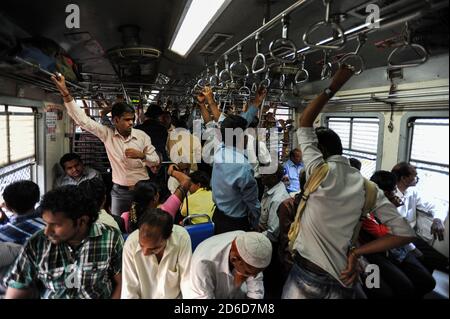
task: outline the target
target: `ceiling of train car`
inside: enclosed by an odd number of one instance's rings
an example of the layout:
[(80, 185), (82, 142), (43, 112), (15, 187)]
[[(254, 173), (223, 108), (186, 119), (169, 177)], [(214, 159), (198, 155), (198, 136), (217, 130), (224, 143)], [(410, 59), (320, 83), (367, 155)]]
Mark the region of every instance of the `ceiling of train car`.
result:
[[(219, 58), (228, 49), (259, 27), (268, 13), (267, 3), (270, 3), (270, 18), (274, 17), (297, 1), (295, 0), (234, 0), (213, 25), (186, 59), (179, 57), (167, 49), (186, 4), (188, 0), (129, 0), (125, 1), (87, 0), (77, 0), (81, 13), (81, 28), (75, 32), (79, 35), (70, 35), (71, 31), (65, 28), (66, 6), (74, 1), (62, 0), (28, 1), (2, 1), (0, 9), (10, 20), (24, 31), (21, 35), (38, 35), (50, 38), (59, 43), (81, 66), (84, 73), (114, 74), (116, 72), (107, 58), (106, 51), (124, 45), (119, 26), (132, 24), (139, 27), (140, 31), (134, 40), (135, 44), (157, 48), (163, 52), (161, 58), (152, 62), (126, 67), (123, 76), (132, 81), (154, 81), (157, 74), (162, 73), (174, 78), (190, 80), (204, 70), (205, 56), (200, 51), (216, 33), (228, 34), (232, 36), (220, 50), (208, 57), (210, 63)], [(339, 0), (332, 3), (332, 14), (348, 13), (341, 16), (344, 29), (364, 24), (364, 17), (357, 17), (347, 12), (371, 3), (378, 3), (382, 8), (395, 3), (401, 4), (392, 10), (397, 12), (426, 1), (422, 0)], [(422, 38), (434, 36), (435, 42), (431, 53), (437, 53), (448, 49), (448, 1), (447, 8), (416, 21)], [(291, 14), (290, 37), (300, 49), (304, 47), (302, 36), (309, 26), (318, 21), (324, 19), (325, 9), (322, 0), (316, 0)], [(370, 68), (386, 65), (387, 58), (391, 50), (376, 48), (373, 44), (402, 33), (402, 25), (395, 28), (370, 34), (368, 44), (363, 48), (362, 52)], [(317, 52), (307, 57), (307, 66), (315, 80), (320, 73), (321, 66), (317, 62), (322, 59), (322, 52)], [(270, 42), (281, 36), (281, 25), (277, 24), (274, 28), (263, 34), (263, 48), (266, 52)], [(244, 46), (244, 57), (250, 61), (255, 54), (255, 41), (249, 41)], [(346, 47), (345, 52), (353, 51), (357, 43), (351, 40)], [(237, 60), (237, 55), (232, 53), (230, 60)]]

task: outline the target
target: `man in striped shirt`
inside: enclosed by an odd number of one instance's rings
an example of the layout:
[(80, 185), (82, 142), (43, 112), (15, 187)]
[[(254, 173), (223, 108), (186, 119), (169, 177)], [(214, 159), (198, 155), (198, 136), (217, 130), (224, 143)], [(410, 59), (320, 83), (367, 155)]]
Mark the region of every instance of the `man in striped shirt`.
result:
[(4, 281), (7, 288), (5, 299), (17, 299), (32, 298), (36, 289), (42, 299), (99, 299), (120, 298), (121, 286), (121, 264), (123, 240), (119, 231), (107, 225), (96, 223), (98, 212), (95, 204), (91, 198), (87, 198), (76, 186), (65, 186), (47, 193), (41, 201), (42, 217), (46, 224), (45, 230), (40, 231), (32, 236), (22, 250)]
[(30, 181), (19, 181), (7, 186), (3, 192), (4, 206), (14, 214), (8, 219), (0, 207), (0, 219), (3, 223), (0, 221), (0, 242), (8, 242), (23, 245), (29, 237), (38, 231), (44, 228), (45, 224), (41, 217), (39, 212), (35, 210), (35, 206), (40, 198), (40, 191), (38, 185)]

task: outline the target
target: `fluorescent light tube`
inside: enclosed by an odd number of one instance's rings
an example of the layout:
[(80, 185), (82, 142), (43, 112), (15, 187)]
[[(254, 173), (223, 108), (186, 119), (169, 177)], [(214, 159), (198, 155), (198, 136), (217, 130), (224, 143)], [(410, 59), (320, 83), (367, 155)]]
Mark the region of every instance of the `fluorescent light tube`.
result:
[(206, 33), (212, 25), (233, 0), (190, 0), (186, 6), (174, 36), (169, 47), (170, 50), (184, 57), (187, 56)]

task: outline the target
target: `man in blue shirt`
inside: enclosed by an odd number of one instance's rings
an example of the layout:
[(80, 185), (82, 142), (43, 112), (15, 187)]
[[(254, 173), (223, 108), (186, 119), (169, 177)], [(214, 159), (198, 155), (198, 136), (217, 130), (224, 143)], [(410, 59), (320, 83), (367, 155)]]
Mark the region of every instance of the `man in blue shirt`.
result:
[(0, 242), (8, 242), (23, 245), (29, 237), (30, 237), (36, 232), (44, 228), (45, 224), (41, 218), (39, 212), (35, 211), (35, 206), (40, 198), (40, 191), (38, 185), (30, 181), (21, 181), (8, 185), (3, 192), (3, 200), (4, 198), (6, 208), (14, 214), (9, 219), (0, 207)]
[(290, 183), (286, 186), (288, 193), (293, 194), (291, 193), (296, 193), (300, 192), (300, 183), (299, 178), (300, 172), (304, 166), (302, 162), (302, 155), (301, 150), (295, 149), (290, 152), (290, 160), (287, 161), (284, 166), (284, 173), (285, 175), (283, 181)]

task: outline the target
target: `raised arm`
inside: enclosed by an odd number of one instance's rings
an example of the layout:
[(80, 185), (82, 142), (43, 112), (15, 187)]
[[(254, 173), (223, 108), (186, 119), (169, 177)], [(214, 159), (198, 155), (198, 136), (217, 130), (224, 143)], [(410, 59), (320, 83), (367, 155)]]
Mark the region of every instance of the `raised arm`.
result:
[(344, 64), (340, 68), (335, 75), (329, 88), (330, 92), (324, 92), (317, 97), (311, 102), (309, 104), (303, 113), (301, 117), (300, 123), (300, 127), (313, 127), (313, 123), (321, 112), (323, 108), (333, 96), (334, 94), (338, 92), (345, 83), (351, 78), (354, 73), (353, 68)]
[(66, 85), (64, 75), (58, 75), (58, 79), (54, 74), (51, 78), (55, 84), (59, 91), (64, 101), (66, 109), (70, 117), (82, 128), (98, 137), (100, 140), (105, 141), (106, 137), (107, 137), (109, 128), (91, 119), (81, 108), (77, 106), (69, 90)]
[(204, 94), (203, 93), (197, 96), (198, 103), (201, 113), (205, 125), (212, 121), (210, 114), (206, 106), (206, 98)]
[(211, 87), (207, 86), (206, 86), (203, 91), (202, 93), (206, 99), (206, 103), (208, 104), (213, 116), (213, 118), (215, 122), (219, 122), (220, 117), (221, 115), (221, 111), (220, 111), (217, 103), (214, 98), (213, 92)]
[(184, 202), (183, 201), (187, 194), (191, 185), (191, 182), (190, 177), (179, 171), (177, 166), (175, 165), (171, 165), (168, 170), (168, 175), (173, 177), (179, 182), (180, 186), (176, 190), (174, 194), (176, 196), (180, 199), (180, 202)]

